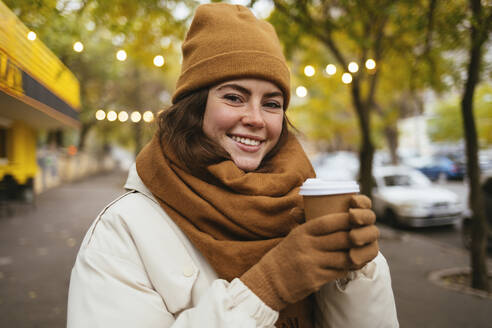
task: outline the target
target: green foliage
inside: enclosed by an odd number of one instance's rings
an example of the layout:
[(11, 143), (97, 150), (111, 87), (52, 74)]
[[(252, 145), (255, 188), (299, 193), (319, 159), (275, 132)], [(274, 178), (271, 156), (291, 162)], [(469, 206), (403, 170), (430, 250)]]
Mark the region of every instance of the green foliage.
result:
[[(428, 131), (432, 141), (458, 141), (462, 140), (464, 136), (463, 129), (463, 124), (459, 97), (457, 96), (441, 102), (437, 105), (435, 115), (429, 121)], [(492, 85), (488, 84), (483, 84), (477, 88), (474, 97), (474, 107), (475, 121), (477, 128), (479, 143), (481, 147), (488, 147), (492, 145)]]
[[(162, 96), (170, 93), (180, 69), (180, 41), (184, 36), (187, 21), (191, 16), (192, 10), (196, 5), (196, 1), (124, 0), (107, 1), (103, 0), (5, 0), (6, 5), (17, 14), (22, 22), (37, 33), (39, 38), (59, 57), (76, 76), (80, 83), (82, 108), (79, 116), (83, 125), (82, 132), (93, 127), (104, 143), (115, 141), (133, 148), (137, 145), (136, 140), (140, 132), (136, 133), (132, 123), (96, 121), (94, 114), (99, 109), (120, 111), (149, 110), (156, 112), (169, 102)], [(124, 49), (129, 57), (124, 63), (116, 60), (115, 55), (118, 49)], [(158, 68), (153, 65), (153, 57), (162, 54), (166, 62), (162, 68)], [(77, 40), (84, 44), (84, 52), (76, 53), (72, 47)], [(144, 139), (149, 139), (151, 132), (143, 132)], [(146, 124), (144, 130), (147, 131), (150, 125)]]
[[(339, 135), (343, 135), (344, 141), (337, 144), (354, 148), (359, 137), (357, 132), (358, 128), (353, 106), (353, 93), (349, 92), (351, 86), (341, 83), (341, 74), (347, 71), (344, 66), (350, 61), (355, 61), (359, 66), (359, 72), (355, 74), (361, 91), (361, 98), (368, 108), (375, 108), (378, 115), (373, 124), (376, 129), (372, 134), (378, 145), (382, 145), (381, 139), (385, 125), (391, 124), (395, 125), (398, 119), (418, 112), (412, 98), (416, 98), (419, 91), (431, 85), (437, 88), (442, 88), (439, 82), (440, 73), (447, 71), (444, 61), (438, 61), (439, 65), (433, 65), (432, 73), (423, 55), (428, 55), (422, 45), (425, 44), (427, 18), (424, 14), (428, 1), (302, 1), (274, 1), (277, 7), (269, 19), (276, 28), (280, 38), (284, 44), (289, 58), (292, 62), (292, 71), (295, 83), (300, 83), (308, 88), (310, 96), (308, 102), (299, 108), (294, 107), (294, 112), (304, 112), (292, 118), (295, 122), (302, 116), (300, 128), (315, 140), (329, 140), (335, 137), (331, 131), (350, 131)], [(306, 64), (314, 65), (319, 73), (314, 78), (305, 78), (303, 71)], [(328, 63), (337, 64), (337, 74), (331, 77), (320, 73)], [(377, 59), (377, 70), (367, 71), (364, 67), (364, 63), (367, 58)], [(351, 125), (344, 120), (334, 120), (329, 117), (338, 117), (340, 112), (349, 117)], [(320, 110), (316, 108), (322, 108), (325, 115), (320, 115)]]
[[(292, 78), (293, 92), (295, 94), (295, 88), (302, 85), (308, 89), (308, 96), (303, 99), (295, 97), (287, 113), (293, 124), (312, 140), (321, 141), (325, 148), (334, 149), (354, 149), (359, 140), (355, 116), (351, 108), (349, 88), (341, 82), (341, 71), (332, 76), (327, 75), (321, 63), (332, 62), (326, 52), (321, 50), (323, 46), (309, 38), (305, 37), (298, 41), (302, 43), (303, 52), (293, 52), (291, 65), (293, 74)], [(304, 67), (308, 64), (314, 65), (316, 72), (311, 78), (304, 75)]]
[[(465, 52), (468, 45), (467, 27), (470, 23), (467, 0), (445, 1), (424, 0), (376, 1), (286, 1), (275, 1), (277, 8), (269, 19), (276, 28), (292, 63), (294, 82), (307, 86), (310, 95), (309, 101), (298, 108), (293, 103), (293, 112), (298, 112), (292, 119), (315, 140), (329, 140), (334, 136), (327, 131), (332, 130), (338, 121), (325, 118), (335, 116), (340, 107), (336, 103), (343, 103), (345, 110), (353, 105), (351, 93), (340, 91), (351, 88), (341, 83), (339, 73), (344, 69), (341, 65), (353, 61), (359, 64), (360, 71), (356, 74), (361, 91), (361, 97), (375, 114), (370, 127), (376, 145), (381, 147), (385, 128), (396, 125), (399, 119), (421, 114), (424, 109), (422, 94), (430, 89), (439, 94), (449, 91), (450, 87), (463, 86), (463, 71), (466, 65)], [(338, 83), (328, 83), (326, 78), (306, 78), (303, 73), (304, 64), (314, 65), (319, 73), (328, 63), (337, 64), (338, 74), (330, 78)], [(371, 57), (377, 60), (377, 70), (369, 72), (363, 68), (364, 60)], [(342, 144), (351, 144), (358, 141), (349, 134)], [(353, 131), (357, 128), (355, 115), (351, 115), (353, 125), (348, 129)], [(320, 117), (318, 107), (331, 114)], [(376, 79), (375, 85), (371, 87), (372, 79)], [(375, 93), (371, 101), (372, 87)], [(485, 75), (488, 68), (484, 65)], [(346, 128), (341, 122), (341, 128)]]
[[(452, 86), (462, 86), (462, 71), (466, 63), (463, 50), (468, 46), (467, 29), (470, 23), (466, 0), (443, 1), (423, 0), (374, 0), (364, 1), (342, 0), (337, 1), (319, 0), (297, 1), (279, 1), (269, 20), (275, 27), (284, 46), (293, 74), (293, 92), (298, 85), (304, 85), (309, 91), (309, 97), (304, 101), (296, 101), (295, 96), (288, 114), (296, 126), (314, 140), (328, 141), (329, 147), (354, 148), (360, 140), (358, 120), (355, 114), (350, 87), (341, 83), (341, 74), (345, 71), (336, 55), (326, 42), (328, 36), (347, 62), (356, 61), (361, 69), (357, 74), (363, 100), (370, 101), (371, 79), (376, 79), (374, 96), (369, 106), (373, 113), (371, 134), (377, 146), (383, 146), (383, 131), (386, 126), (393, 125), (401, 118), (421, 113), (422, 109), (420, 94), (430, 88), (440, 93), (446, 91)], [(134, 135), (131, 123), (119, 123), (103, 124), (94, 120), (94, 113), (99, 108), (119, 110), (159, 110), (165, 105), (160, 96), (171, 91), (180, 69), (180, 43), (197, 1), (127, 0), (3, 0), (26, 25), (36, 31), (39, 37), (76, 75), (81, 83), (82, 109), (80, 116), (84, 125), (93, 126), (106, 138), (118, 140), (132, 147)], [(364, 60), (371, 57), (377, 59), (376, 75), (372, 75), (363, 68)], [(162, 69), (154, 67), (152, 61), (156, 54), (162, 54), (167, 62)], [(120, 48), (126, 50), (129, 59), (125, 62), (115, 60), (115, 52)], [(337, 73), (330, 77), (322, 72), (328, 63), (337, 64)], [(316, 68), (316, 76), (308, 78), (303, 74), (304, 66), (309, 64)], [(75, 41), (82, 41), (85, 48), (82, 53), (73, 52), (72, 46)], [(491, 67), (484, 64), (484, 76), (490, 78)], [(432, 16), (430, 5), (436, 3)], [(278, 5), (284, 6), (288, 11), (282, 11)]]

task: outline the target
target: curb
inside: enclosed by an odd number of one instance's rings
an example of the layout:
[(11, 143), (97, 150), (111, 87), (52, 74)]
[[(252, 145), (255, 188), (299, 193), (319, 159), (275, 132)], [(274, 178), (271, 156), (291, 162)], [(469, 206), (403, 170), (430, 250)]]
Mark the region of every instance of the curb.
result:
[[(472, 288), (468, 286), (460, 284), (447, 282), (442, 278), (449, 276), (460, 274), (471, 274), (471, 267), (453, 267), (451, 268), (441, 269), (430, 272), (427, 277), (429, 281), (442, 288), (465, 294), (475, 296), (484, 299), (488, 299), (492, 300), (492, 292), (488, 292)], [(424, 236), (420, 236), (416, 234), (398, 231), (396, 231), (390, 228), (378, 226), (380, 233), (380, 239), (387, 240), (391, 240), (405, 242), (412, 240), (429, 244), (432, 246), (436, 247), (449, 254), (469, 257), (469, 250), (458, 248), (454, 246), (438, 241), (433, 240)], [(488, 275), (492, 278), (492, 260), (487, 257), (486, 262), (489, 268)]]
[[(471, 287), (459, 284), (445, 282), (443, 279), (444, 277), (453, 275), (462, 274), (471, 274), (471, 267), (458, 267), (456, 268), (451, 268), (434, 271), (429, 274), (428, 279), (433, 283), (443, 288), (482, 298), (492, 300), (492, 292), (488, 292), (472, 288)], [(488, 271), (488, 276), (492, 278), (492, 271)]]

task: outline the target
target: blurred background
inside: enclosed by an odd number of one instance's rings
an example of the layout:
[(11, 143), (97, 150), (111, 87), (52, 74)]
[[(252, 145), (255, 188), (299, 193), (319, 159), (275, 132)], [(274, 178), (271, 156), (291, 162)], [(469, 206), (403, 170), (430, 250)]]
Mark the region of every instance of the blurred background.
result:
[[(492, 195), (492, 2), (479, 0), (303, 1), (226, 1), (249, 6), (257, 16), (274, 24), (283, 45), (292, 75), (292, 101), (286, 115), (301, 133), (302, 143), (320, 178), (359, 180), (363, 194), (371, 196), (383, 235), (394, 241), (404, 236), (415, 236), (436, 242), (441, 247), (459, 251), (461, 264), (469, 269), (444, 278), (449, 284), (467, 286), (483, 291), (478, 308), (491, 305), (489, 270), (492, 256), (489, 248)], [(127, 170), (155, 130), (155, 116), (169, 105), (181, 64), (180, 47), (196, 7), (210, 1), (120, 0), (0, 0), (0, 327), (60, 327), (64, 325), (69, 274), (83, 235), (97, 214), (108, 202), (121, 193)], [(419, 327), (466, 327), (451, 317), (447, 321), (437, 314), (435, 323), (418, 322)], [(397, 305), (402, 305), (403, 320), (415, 309), (404, 309), (397, 293)], [(406, 327), (418, 325), (409, 315)], [(412, 254), (422, 262), (426, 254)], [(484, 310), (475, 318), (486, 320)], [(457, 293), (450, 297), (461, 302)], [(481, 321), (469, 327), (481, 327)], [(422, 270), (425, 281), (429, 272)]]

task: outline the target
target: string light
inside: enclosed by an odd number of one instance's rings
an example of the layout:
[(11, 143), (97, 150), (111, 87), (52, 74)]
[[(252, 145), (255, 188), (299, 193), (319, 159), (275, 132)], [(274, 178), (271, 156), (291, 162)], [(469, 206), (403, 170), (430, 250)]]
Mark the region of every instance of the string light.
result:
[(163, 56), (162, 55), (158, 55), (154, 57), (153, 62), (156, 67), (162, 67), (164, 65), (165, 61)]
[(112, 110), (107, 113), (101, 109), (96, 111), (95, 116), (98, 121), (102, 121), (102, 120), (106, 119), (111, 122), (118, 120), (121, 122), (126, 122), (129, 118), (132, 122), (137, 123), (143, 119), (145, 122), (149, 123), (153, 121), (155, 117), (154, 113), (151, 111), (146, 111), (142, 114), (138, 111), (133, 111), (130, 115), (127, 111), (122, 111), (118, 113)]
[(116, 121), (117, 117), (118, 119), (118, 114), (115, 114), (117, 113), (113, 110), (110, 110), (106, 116), (107, 120), (111, 122)]
[(376, 66), (376, 62), (372, 59), (368, 59), (365, 63), (366, 68), (370, 70), (374, 69)]
[(135, 111), (131, 113), (131, 121), (135, 123), (137, 123), (141, 120), (142, 116), (139, 111)]
[(127, 58), (127, 54), (125, 50), (119, 50), (116, 54), (116, 58), (120, 61), (125, 61)]
[(306, 97), (307, 95), (307, 90), (304, 86), (300, 86), (296, 88), (296, 95), (301, 98)]
[(126, 122), (128, 120), (129, 116), (127, 112), (125, 111), (121, 111), (118, 115), (118, 120), (121, 122)]
[(359, 68), (358, 64), (354, 62), (350, 62), (348, 66), (348, 68), (349, 72), (354, 73), (356, 73), (359, 69)]
[(106, 112), (105, 114), (104, 110), (98, 110), (97, 112), (96, 110), (95, 116), (97, 120), (104, 120), (106, 116)]
[(84, 47), (84, 45), (79, 41), (78, 41), (74, 43), (73, 47), (74, 51), (79, 52), (79, 53), (83, 51)]
[(325, 70), (327, 74), (331, 76), (335, 74), (336, 72), (336, 66), (332, 64), (329, 64), (327, 65)]
[(315, 68), (313, 67), (314, 66), (309, 65), (305, 66), (304, 70), (304, 74), (309, 77), (313, 76), (315, 73)]
[[(163, 56), (161, 55), (157, 55), (153, 58), (153, 62), (156, 67), (161, 67), (165, 65), (165, 60)], [(116, 56), (117, 60), (121, 61), (125, 61), (128, 57), (127, 53), (125, 50), (121, 49), (116, 52)], [(78, 53), (83, 52), (85, 48), (84, 44), (80, 41), (76, 41), (73, 45), (73, 50)], [(26, 35), (27, 40), (33, 41), (37, 39), (37, 34), (33, 31), (29, 31)], [(92, 30), (95, 28), (95, 24), (93, 22), (89, 22), (86, 26), (88, 30)]]
[(352, 82), (352, 75), (349, 73), (344, 73), (342, 76), (342, 82), (346, 84), (348, 84)]
[(27, 34), (27, 39), (31, 41), (34, 41), (37, 37), (36, 33), (32, 31), (29, 31)]
[(117, 114), (115, 111), (110, 111), (107, 113), (107, 117), (108, 121), (112, 121), (111, 122), (116, 120), (118, 115)]
[(143, 116), (143, 120), (146, 122), (150, 122), (154, 119), (154, 115), (151, 111), (147, 111), (145, 112), (144, 112)]

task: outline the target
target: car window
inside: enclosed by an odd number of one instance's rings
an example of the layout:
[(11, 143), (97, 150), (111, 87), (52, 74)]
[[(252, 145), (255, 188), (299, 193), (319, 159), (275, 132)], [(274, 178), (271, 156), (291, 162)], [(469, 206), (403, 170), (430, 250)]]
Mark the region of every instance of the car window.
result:
[(410, 186), (411, 184), (410, 177), (406, 175), (389, 175), (384, 177), (384, 182), (386, 186)]
[(383, 181), (385, 186), (389, 187), (398, 186), (427, 186), (430, 184), (427, 178), (418, 172), (411, 172), (407, 174), (399, 173), (401, 174), (390, 174), (383, 177)]

